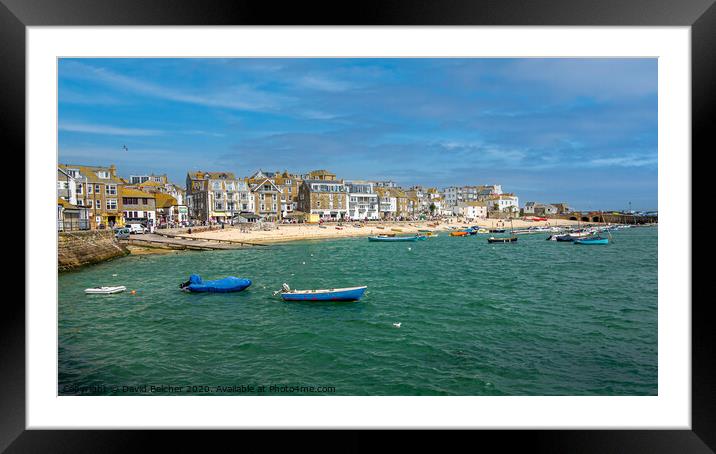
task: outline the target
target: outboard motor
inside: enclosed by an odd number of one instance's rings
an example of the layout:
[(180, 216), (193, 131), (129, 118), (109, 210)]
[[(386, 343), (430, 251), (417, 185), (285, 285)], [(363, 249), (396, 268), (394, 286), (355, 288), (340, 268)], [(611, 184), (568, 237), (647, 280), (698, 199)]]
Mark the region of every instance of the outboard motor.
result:
[(284, 292), (290, 292), (291, 290), (288, 284), (284, 283), (283, 282), (282, 288)]

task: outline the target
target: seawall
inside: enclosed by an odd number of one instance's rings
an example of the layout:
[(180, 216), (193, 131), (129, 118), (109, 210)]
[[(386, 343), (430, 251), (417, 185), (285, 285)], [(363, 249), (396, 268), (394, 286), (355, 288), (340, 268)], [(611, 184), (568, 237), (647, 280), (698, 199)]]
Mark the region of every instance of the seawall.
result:
[(88, 265), (97, 263), (129, 254), (129, 250), (124, 246), (117, 243), (114, 239), (112, 230), (94, 230), (91, 231), (62, 232), (58, 233), (58, 271), (68, 271)]

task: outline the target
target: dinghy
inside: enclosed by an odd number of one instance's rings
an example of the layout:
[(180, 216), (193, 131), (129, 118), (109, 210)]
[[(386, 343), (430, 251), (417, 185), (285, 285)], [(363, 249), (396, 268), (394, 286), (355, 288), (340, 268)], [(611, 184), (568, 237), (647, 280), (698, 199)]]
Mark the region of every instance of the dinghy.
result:
[(454, 231), (452, 232), (448, 235), (457, 237), (460, 236), (464, 236), (468, 235), (468, 232), (464, 231)]
[(368, 286), (363, 286), (346, 288), (328, 289), (306, 290), (291, 290), (289, 286), (284, 283), (281, 290), (275, 294), (279, 292), (284, 301), (357, 301), (363, 296)]
[(591, 245), (604, 245), (609, 243), (608, 238), (601, 237), (597, 235), (596, 237), (578, 238), (573, 241), (574, 244)]
[(368, 237), (369, 241), (374, 242), (394, 242), (413, 241), (417, 241), (419, 237), (415, 236), (406, 237), (408, 236), (396, 237), (380, 235), (378, 236)]
[(102, 287), (88, 288), (83, 291), (87, 294), (113, 294), (125, 291), (127, 287), (123, 286), (104, 286)]
[(207, 292), (216, 293), (238, 292), (244, 290), (252, 284), (252, 280), (231, 276), (221, 279), (215, 280), (203, 281), (199, 275), (191, 275), (189, 281), (180, 284), (180, 288), (184, 291), (189, 292), (203, 293)]
[(513, 236), (514, 237), (502, 237), (498, 238), (492, 237), (488, 238), (488, 243), (510, 243), (515, 242), (517, 241), (517, 237)]

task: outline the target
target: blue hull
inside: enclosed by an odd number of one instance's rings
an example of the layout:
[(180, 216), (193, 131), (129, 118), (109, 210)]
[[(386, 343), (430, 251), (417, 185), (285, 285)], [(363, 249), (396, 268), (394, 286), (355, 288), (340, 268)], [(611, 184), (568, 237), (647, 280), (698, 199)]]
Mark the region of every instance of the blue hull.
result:
[(359, 287), (352, 289), (335, 291), (331, 292), (311, 293), (282, 293), (281, 295), (284, 301), (355, 301), (360, 299), (365, 292), (367, 287)]
[(418, 237), (414, 236), (412, 237), (368, 237), (369, 241), (376, 242), (396, 242), (413, 241), (417, 241)]
[(593, 245), (604, 245), (608, 244), (608, 238), (600, 238), (596, 239), (577, 239), (573, 240), (574, 244)]
[(219, 293), (238, 292), (247, 288), (252, 284), (252, 280), (234, 277), (232, 276), (217, 280), (209, 281), (204, 281), (199, 277), (195, 275), (192, 275), (188, 286), (183, 287), (183, 290), (195, 293)]

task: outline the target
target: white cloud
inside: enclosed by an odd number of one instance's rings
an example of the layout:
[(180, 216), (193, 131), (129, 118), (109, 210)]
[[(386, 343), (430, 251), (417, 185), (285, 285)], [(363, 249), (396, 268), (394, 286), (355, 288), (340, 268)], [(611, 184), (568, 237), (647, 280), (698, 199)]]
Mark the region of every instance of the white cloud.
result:
[(322, 76), (305, 76), (298, 81), (299, 85), (303, 87), (321, 91), (334, 92), (340, 92), (345, 91), (353, 87), (353, 85), (349, 83), (332, 79)]
[(587, 162), (591, 166), (610, 166), (633, 167), (638, 167), (652, 165), (656, 165), (658, 162), (657, 158), (653, 158), (633, 156), (626, 156), (622, 157), (618, 157), (594, 159)]
[(63, 65), (60, 72), (61, 77), (89, 80), (106, 84), (118, 89), (129, 91), (148, 96), (178, 102), (214, 107), (263, 112), (279, 110), (283, 104), (292, 101), (291, 98), (262, 91), (248, 85), (235, 85), (219, 92), (199, 93), (187, 93), (161, 85), (155, 84), (132, 78), (105, 69), (70, 61)]
[(63, 131), (96, 134), (127, 136), (154, 136), (164, 134), (165, 131), (148, 129), (126, 128), (104, 125), (89, 124), (73, 122), (60, 122), (59, 126), (59, 130)]

